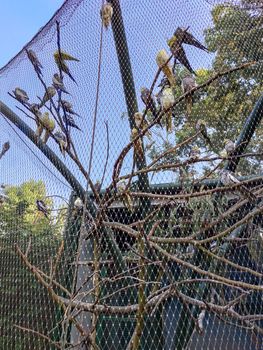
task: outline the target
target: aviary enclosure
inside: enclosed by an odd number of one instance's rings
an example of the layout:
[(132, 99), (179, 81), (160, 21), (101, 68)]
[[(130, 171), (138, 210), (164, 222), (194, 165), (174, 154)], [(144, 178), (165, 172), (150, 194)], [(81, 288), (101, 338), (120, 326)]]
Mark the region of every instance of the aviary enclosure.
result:
[(263, 111), (263, 6), (261, 0), (219, 1), (189, 0), (131, 1), (67, 0), (52, 18), (0, 72), (0, 337), (0, 349), (99, 349), (104, 350), (167, 349), (263, 349), (263, 343), (263, 267), (263, 175), (262, 171), (263, 137), (262, 121)]

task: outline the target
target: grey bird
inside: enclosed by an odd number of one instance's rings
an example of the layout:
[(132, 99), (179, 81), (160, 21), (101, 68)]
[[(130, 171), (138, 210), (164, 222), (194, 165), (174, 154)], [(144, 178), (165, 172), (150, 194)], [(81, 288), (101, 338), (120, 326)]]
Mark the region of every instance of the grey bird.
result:
[(63, 119), (67, 127), (68, 126), (69, 126), (77, 129), (81, 131), (81, 130), (75, 122), (73, 118), (70, 114), (65, 114), (67, 115), (63, 115)]
[(45, 216), (47, 219), (48, 217), (48, 209), (45, 203), (43, 202), (45, 201), (40, 200), (36, 200), (36, 203), (38, 211), (42, 212)]
[(28, 104), (29, 98), (25, 90), (22, 89), (18, 87), (17, 86), (13, 92), (14, 94), (16, 99), (20, 102), (26, 104)]
[(65, 111), (66, 112), (70, 114), (75, 115), (79, 117), (80, 117), (80, 115), (76, 113), (73, 109), (73, 107), (71, 103), (65, 100), (61, 100), (61, 102), (62, 106)]
[[(190, 91), (197, 86), (194, 78), (192, 75), (188, 74), (182, 79), (182, 83), (181, 85), (183, 93), (186, 93)], [(193, 100), (192, 94), (190, 94), (185, 97), (187, 116), (190, 116), (192, 110)]]
[(4, 143), (2, 147), (2, 149), (0, 153), (0, 159), (3, 157), (10, 148), (10, 142), (8, 141)]
[(42, 71), (41, 70), (43, 67), (38, 58), (35, 52), (31, 49), (26, 49), (26, 52), (29, 59), (34, 67), (34, 68), (38, 74), (42, 75)]
[(53, 98), (56, 94), (56, 90), (53, 86), (49, 86), (46, 91), (41, 102), (40, 108), (41, 107), (47, 102)]
[(69, 92), (67, 91), (63, 82), (63, 77), (62, 79), (58, 73), (55, 73), (53, 76), (52, 80), (53, 84), (53, 85), (57, 91), (58, 90), (59, 90), (67, 94), (69, 94)]

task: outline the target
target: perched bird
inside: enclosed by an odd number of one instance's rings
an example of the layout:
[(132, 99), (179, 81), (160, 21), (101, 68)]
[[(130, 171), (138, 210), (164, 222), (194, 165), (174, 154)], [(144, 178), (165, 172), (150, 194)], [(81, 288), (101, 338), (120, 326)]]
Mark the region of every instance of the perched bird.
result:
[(45, 203), (43, 202), (45, 201), (40, 200), (36, 200), (36, 203), (38, 211), (42, 212), (45, 216), (47, 219), (48, 217), (48, 209)]
[(35, 119), (37, 126), (37, 128), (35, 134), (36, 132), (36, 136), (40, 138), (42, 135), (44, 129), (44, 125), (45, 121), (49, 118), (49, 114), (48, 112), (44, 112), (44, 113), (38, 116), (37, 115)]
[(200, 150), (201, 149), (197, 146), (193, 146), (190, 151), (190, 155), (189, 156), (191, 160), (195, 160), (199, 158), (201, 153)]
[(158, 114), (157, 113), (155, 102), (153, 97), (150, 93), (150, 90), (148, 88), (144, 87), (142, 87), (141, 90), (141, 98), (146, 107), (147, 108), (151, 111), (154, 117)]
[(43, 143), (46, 144), (49, 138), (51, 133), (54, 131), (55, 127), (55, 120), (51, 118), (48, 118), (48, 120), (45, 120), (44, 123), (45, 132), (43, 138)]
[(100, 15), (104, 26), (107, 30), (110, 25), (113, 14), (113, 8), (111, 4), (107, 2), (106, 3), (102, 5), (102, 7), (100, 11)]
[(79, 62), (80, 60), (67, 53), (66, 52), (61, 50), (59, 54), (59, 50), (57, 50), (56, 52), (55, 50), (54, 57), (55, 61), (58, 65), (58, 63), (60, 60), (60, 59), (64, 61), (70, 60), (68, 61), (74, 61)]
[(26, 104), (28, 104), (29, 98), (25, 90), (24, 90), (20, 88), (16, 87), (14, 91), (13, 92), (15, 96), (16, 99), (20, 102)]
[(74, 207), (78, 210), (82, 210), (83, 208), (83, 201), (79, 198), (77, 198), (74, 202)]
[(35, 52), (31, 49), (26, 49), (26, 52), (29, 59), (34, 67), (35, 71), (40, 75), (42, 75), (42, 71), (41, 70), (43, 67), (38, 58)]
[(232, 140), (228, 139), (225, 139), (224, 142), (224, 150), (225, 150), (227, 155), (230, 156), (232, 155), (235, 149), (235, 144)]
[(172, 54), (173, 54), (175, 61), (176, 64), (177, 60), (193, 74), (196, 75), (196, 74), (191, 66), (189, 61), (187, 57), (184, 49), (181, 44), (182, 43), (178, 43), (177, 38), (174, 36), (168, 40), (167, 43), (170, 48)]
[(76, 81), (70, 72), (69, 68), (66, 63), (65, 61), (69, 60), (78, 62), (80, 61), (76, 58), (70, 55), (65, 52), (61, 51), (61, 56), (60, 58), (59, 51), (56, 51), (54, 54), (55, 63), (56, 63), (59, 69), (67, 75), (69, 76), (69, 78), (77, 84)]
[[(133, 145), (134, 151), (134, 158), (135, 160), (138, 159), (142, 160), (144, 156), (144, 154), (142, 142), (141, 138), (137, 139), (139, 140), (134, 141), (134, 147)], [(131, 139), (132, 141), (137, 137), (139, 133), (137, 129), (135, 128), (133, 128), (131, 132)]]
[(172, 68), (169, 62), (168, 63), (169, 57), (169, 56), (165, 49), (163, 49), (159, 51), (156, 57), (156, 62), (159, 68), (161, 68), (163, 73), (164, 73), (168, 80), (170, 84), (170, 86), (175, 86), (176, 81), (175, 80), (175, 76), (174, 76)]
[(73, 109), (73, 107), (71, 103), (65, 100), (61, 100), (62, 107), (65, 111), (66, 112), (70, 114), (75, 115), (79, 117), (80, 117), (80, 115), (76, 113)]
[(179, 27), (175, 30), (174, 35), (174, 36), (178, 38), (178, 40), (182, 43), (191, 45), (208, 52), (208, 49), (203, 45), (190, 33), (189, 33), (187, 28), (183, 28)]
[(95, 190), (99, 193), (101, 189), (101, 184), (100, 180), (96, 180), (95, 184), (94, 185)]
[(125, 181), (120, 181), (117, 185), (117, 193), (119, 193), (121, 195), (124, 206), (130, 211), (133, 211), (133, 202), (130, 193), (129, 189), (127, 189), (127, 185)]
[[(197, 86), (195, 80), (192, 75), (188, 74), (182, 80), (182, 85), (181, 83), (183, 93), (186, 93), (190, 91)], [(185, 98), (187, 114), (188, 118), (190, 115), (192, 110), (193, 100), (192, 94), (188, 94)]]
[[(236, 184), (241, 184), (241, 181), (238, 180), (233, 173), (224, 169), (220, 171), (220, 179), (221, 183), (225, 186), (230, 186)], [(242, 185), (238, 187), (238, 188), (239, 193), (241, 194), (247, 199), (253, 202), (258, 198), (244, 185)]]
[(55, 90), (54, 86), (49, 86), (46, 91), (41, 102), (40, 107), (41, 107), (47, 102), (53, 98), (56, 94), (56, 88)]
[[(138, 112), (137, 111), (134, 115), (134, 119), (135, 123), (137, 129), (139, 130), (147, 128), (149, 124), (148, 123), (144, 118), (143, 120), (143, 116), (142, 113)], [(145, 135), (150, 139), (151, 138), (151, 134), (150, 130), (148, 130)]]
[(79, 130), (81, 130), (75, 122), (73, 118), (70, 114), (65, 114), (67, 115), (63, 115), (63, 119), (67, 127), (68, 126), (75, 128)]
[(52, 80), (54, 88), (57, 90), (61, 91), (67, 94), (69, 94), (69, 92), (67, 91), (63, 82), (63, 77), (62, 79), (58, 73), (55, 73), (53, 76)]
[(57, 142), (58, 142), (60, 150), (64, 157), (65, 157), (65, 152), (67, 148), (67, 139), (65, 135), (65, 134), (62, 133), (62, 131), (57, 131), (54, 133), (54, 137)]
[(196, 124), (196, 131), (201, 132), (201, 134), (207, 143), (211, 146), (212, 146), (212, 143), (208, 135), (207, 129), (206, 126), (206, 122), (203, 120), (199, 119)]
[(2, 149), (0, 153), (0, 159), (3, 157), (10, 148), (10, 142), (8, 141), (4, 143), (2, 147)]
[(40, 109), (40, 105), (35, 103), (31, 103), (33, 104), (30, 104), (29, 108), (32, 113), (36, 116), (39, 117), (41, 117), (41, 113), (39, 109)]
[[(163, 110), (166, 110), (173, 106), (174, 102), (175, 104), (175, 99), (174, 94), (172, 88), (171, 88), (167, 86), (163, 89), (161, 94), (160, 97), (160, 102)], [(167, 132), (171, 132), (172, 130), (172, 109), (171, 109), (165, 113), (166, 115), (166, 128)]]

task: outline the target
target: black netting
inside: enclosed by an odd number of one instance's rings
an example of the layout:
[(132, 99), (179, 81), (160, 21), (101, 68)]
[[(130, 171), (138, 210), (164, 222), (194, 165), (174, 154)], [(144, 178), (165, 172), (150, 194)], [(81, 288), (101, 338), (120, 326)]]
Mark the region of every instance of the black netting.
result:
[(48, 23), (35, 36), (0, 72), (0, 349), (128, 349), (186, 349), (190, 350), (207, 349), (263, 349), (262, 275), (263, 247), (262, 191), (263, 41), (263, 6), (261, 0), (210, 1), (201, 0), (177, 1), (108, 1), (67, 0)]

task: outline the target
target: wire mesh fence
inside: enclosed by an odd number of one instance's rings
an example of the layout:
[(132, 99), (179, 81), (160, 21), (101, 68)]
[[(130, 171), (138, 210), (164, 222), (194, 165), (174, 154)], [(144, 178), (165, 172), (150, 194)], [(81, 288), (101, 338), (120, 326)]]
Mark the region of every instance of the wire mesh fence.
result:
[(262, 305), (263, 247), (262, 188), (263, 44), (263, 8), (260, 0), (222, 1), (108, 1), (67, 0), (48, 23), (0, 72), (0, 297), (0, 349), (128, 349), (212, 349), (261, 349), (263, 345)]

